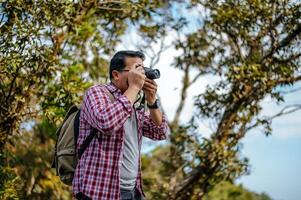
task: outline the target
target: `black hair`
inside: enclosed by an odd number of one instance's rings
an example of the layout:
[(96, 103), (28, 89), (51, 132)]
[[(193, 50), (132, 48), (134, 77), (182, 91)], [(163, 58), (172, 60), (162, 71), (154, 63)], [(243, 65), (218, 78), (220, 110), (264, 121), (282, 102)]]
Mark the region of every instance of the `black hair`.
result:
[(110, 78), (111, 80), (113, 79), (112, 72), (114, 70), (120, 71), (125, 68), (125, 58), (128, 57), (138, 57), (142, 59), (143, 60), (145, 59), (145, 55), (140, 51), (126, 50), (122, 51), (118, 51), (112, 58), (110, 62), (110, 66), (109, 71)]

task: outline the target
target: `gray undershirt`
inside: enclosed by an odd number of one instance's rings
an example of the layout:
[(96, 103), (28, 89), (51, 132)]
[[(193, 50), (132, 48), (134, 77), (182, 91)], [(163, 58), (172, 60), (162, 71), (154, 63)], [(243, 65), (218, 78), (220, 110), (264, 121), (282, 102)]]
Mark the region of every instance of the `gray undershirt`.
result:
[(137, 123), (135, 113), (134, 111), (132, 115), (130, 118), (128, 118), (124, 125), (125, 134), (124, 139), (123, 157), (122, 161), (122, 165), (120, 171), (120, 188), (122, 189), (129, 190), (133, 190), (136, 184), (136, 179), (138, 174), (139, 158), (139, 149), (138, 140)]

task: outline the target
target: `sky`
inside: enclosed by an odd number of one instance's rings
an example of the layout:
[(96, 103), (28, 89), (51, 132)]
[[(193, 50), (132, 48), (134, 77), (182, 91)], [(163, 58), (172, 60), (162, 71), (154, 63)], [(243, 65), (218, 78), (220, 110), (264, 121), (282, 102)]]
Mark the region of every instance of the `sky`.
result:
[[(272, 124), (273, 132), (271, 136), (266, 137), (263, 133), (262, 129), (258, 128), (250, 131), (242, 141), (242, 149), (241, 154), (249, 159), (250, 169), (250, 175), (243, 176), (237, 180), (237, 184), (241, 184), (249, 190), (259, 193), (266, 193), (275, 200), (301, 200), (301, 110), (275, 119)], [(161, 71), (161, 78), (157, 80), (158, 86), (158, 93), (164, 110), (169, 120), (173, 119), (180, 98), (179, 97), (181, 86), (181, 82), (183, 73), (179, 70), (172, 67), (173, 58), (180, 54), (174, 49), (170, 48), (162, 53), (159, 63), (155, 67)], [(183, 112), (180, 118), (180, 123), (186, 123), (190, 118), (194, 112), (193, 105), (193, 97), (198, 94), (204, 91), (207, 84), (214, 84), (220, 77), (204, 76), (189, 88), (187, 99)], [(263, 110), (262, 116), (271, 116), (279, 112), (285, 105), (297, 104), (301, 102), (301, 90), (296, 92), (285, 95), (285, 102), (278, 105), (268, 98), (264, 99), (262, 103)], [(116, 50), (135, 49), (133, 45), (137, 40), (134, 31), (130, 29), (127, 35)], [(149, 153), (155, 146), (164, 144), (164, 142), (154, 142), (145, 138), (142, 153)], [(209, 122), (205, 120), (200, 123), (199, 130), (203, 137), (209, 137), (211, 131)], [(190, 12), (188, 18), (195, 22), (198, 12)], [(165, 43), (170, 43), (174, 37), (172, 31), (167, 37)], [(300, 83), (291, 88), (280, 88), (280, 90), (288, 90), (301, 88), (301, 83)], [(196, 30), (196, 23), (191, 23), (190, 27), (187, 28), (188, 32)], [(146, 66), (150, 62), (149, 57), (144, 62)], [(181, 13), (175, 7), (175, 13)], [(159, 48), (155, 44), (154, 49)]]

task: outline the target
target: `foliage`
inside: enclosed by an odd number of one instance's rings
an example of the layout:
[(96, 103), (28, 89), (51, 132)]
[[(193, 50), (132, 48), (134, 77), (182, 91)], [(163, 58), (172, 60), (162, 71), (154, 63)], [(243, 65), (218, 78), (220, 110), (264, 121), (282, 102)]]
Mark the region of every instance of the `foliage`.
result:
[[(197, 192), (200, 199), (218, 183), (225, 180), (233, 181), (238, 177), (248, 172), (247, 159), (240, 156), (240, 141), (250, 129), (260, 126), (264, 126), (266, 135), (271, 134), (271, 124), (273, 117), (268, 118), (260, 116), (261, 103), (264, 98), (269, 97), (278, 102), (283, 101), (283, 97), (276, 89), (281, 86), (293, 84), (301, 79), (300, 68), (301, 60), (300, 43), (301, 23), (299, 17), (301, 13), (301, 4), (295, 1), (271, 1), (267, 0), (259, 1), (201, 1), (191, 1), (192, 5), (187, 7), (198, 6), (200, 15), (205, 15), (204, 19), (197, 30), (186, 35), (175, 42), (175, 47), (183, 53), (175, 59), (175, 66), (184, 72), (181, 103), (178, 109), (180, 113), (188, 88), (197, 80), (207, 74), (219, 75), (219, 80), (215, 85), (207, 86), (206, 91), (195, 97), (195, 107), (197, 111), (191, 120), (190, 124), (180, 128), (177, 117), (172, 123), (173, 133), (171, 139), (171, 157), (169, 169), (183, 168), (183, 170), (171, 176), (170, 187), (170, 199), (186, 199), (192, 193)], [(214, 125), (210, 138), (202, 138), (198, 130), (198, 124), (205, 119), (210, 119)], [(190, 73), (191, 69), (197, 70), (198, 74), (192, 79)], [(300, 104), (295, 108), (300, 110)], [(275, 116), (281, 116), (283, 112)]]
[[(143, 156), (142, 159), (143, 175), (143, 179), (144, 189), (146, 194), (146, 198), (155, 200), (168, 199), (168, 190), (169, 178), (166, 177), (165, 165), (167, 160), (170, 153), (170, 149), (167, 145), (166, 147), (158, 147), (149, 154)], [(265, 193), (259, 194), (251, 192), (246, 189), (241, 185), (236, 185), (229, 182), (221, 182), (214, 187), (203, 199), (206, 200), (271, 200), (271, 198), (267, 195)], [(198, 193), (197, 188), (194, 193), (189, 194), (189, 199), (198, 199)], [(174, 171), (175, 174), (179, 172)]]
[(18, 199), (18, 192), (16, 187), (20, 182), (20, 178), (15, 174), (13, 169), (9, 166), (8, 167), (7, 162), (6, 160), (8, 156), (9, 155), (4, 155), (8, 153), (1, 153), (0, 158), (0, 186), (1, 184), (0, 193), (0, 198), (3, 199)]
[(143, 188), (147, 199), (167, 199), (167, 195), (169, 178), (168, 176), (163, 176), (166, 174), (165, 171), (163, 163), (167, 160), (169, 153), (170, 155), (169, 148), (163, 147), (164, 148), (158, 147), (157, 147), (157, 148), (150, 153), (151, 154), (142, 155), (141, 162), (143, 177)]
[(160, 1), (143, 1), (136, 3), (129, 1), (98, 1), (94, 0), (84, 1), (58, 1), (54, 0), (43, 1), (12, 0), (14, 1), (1, 1), (0, 6), (1, 15), (0, 28), (0, 69), (1, 73), (0, 82), (1, 96), (0, 103), (1, 107), (0, 118), (0, 150), (2, 150), (8, 135), (11, 135), (18, 130), (21, 122), (28, 119), (34, 118), (38, 115), (52, 115), (60, 113), (72, 103), (79, 102), (79, 97), (92, 79), (99, 82), (103, 82), (107, 80), (108, 57), (112, 55), (115, 46), (120, 41), (120, 37), (124, 34), (129, 22), (135, 23), (141, 19), (152, 19), (151, 13), (155, 13), (156, 8), (164, 8), (167, 4)]
[[(53, 148), (55, 135), (54, 130), (61, 121), (66, 111), (71, 104), (79, 104), (84, 91), (94, 82), (102, 83), (107, 81), (108, 61), (120, 39), (125, 33), (128, 26), (143, 20), (152, 21), (153, 16), (162, 9), (168, 6), (168, 2), (162, 1), (123, 1), (103, 1), (91, 0), (85, 1), (51, 0), (47, 1), (25, 0), (1, 0), (0, 5), (0, 112), (0, 145), (1, 163), (0, 167), (1, 183), (0, 190), (1, 199), (70, 199), (70, 194), (67, 189), (60, 184), (54, 172), (49, 170), (51, 150)], [(35, 129), (27, 131), (24, 127), (35, 127)]]
[[(56, 175), (54, 171), (50, 169), (53, 151), (54, 141), (49, 138), (55, 130), (50, 123), (45, 122), (33, 128), (35, 129), (28, 131), (22, 131), (22, 135), (18, 136), (13, 136), (10, 141), (6, 146), (6, 152), (10, 152), (11, 155), (6, 157), (5, 166), (14, 166), (14, 170), (10, 173), (16, 177), (17, 177), (18, 183), (13, 184), (18, 188), (12, 187), (9, 188), (15, 188), (14, 194), (11, 191), (5, 191), (2, 195), (15, 194), (15, 199), (71, 199), (71, 188), (63, 184)], [(1, 199), (11, 199), (5, 196), (2, 196)]]
[(209, 192), (208, 196), (205, 197), (204, 200), (271, 200), (271, 198), (267, 195), (265, 193), (259, 194), (254, 193), (244, 189), (242, 185), (234, 185), (228, 182), (222, 182), (214, 187), (214, 189), (210, 192)]

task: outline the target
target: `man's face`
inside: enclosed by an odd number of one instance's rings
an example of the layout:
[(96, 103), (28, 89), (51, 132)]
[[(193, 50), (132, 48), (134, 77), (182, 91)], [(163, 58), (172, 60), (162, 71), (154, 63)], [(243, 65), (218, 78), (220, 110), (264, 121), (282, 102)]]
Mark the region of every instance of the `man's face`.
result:
[(143, 61), (141, 58), (137, 57), (126, 57), (125, 62), (125, 67), (123, 70), (123, 71), (118, 72), (118, 80), (115, 79), (116, 85), (122, 92), (123, 93), (127, 90), (129, 86), (128, 83), (128, 72), (131, 70), (136, 68), (140, 66), (145, 66), (143, 65)]

